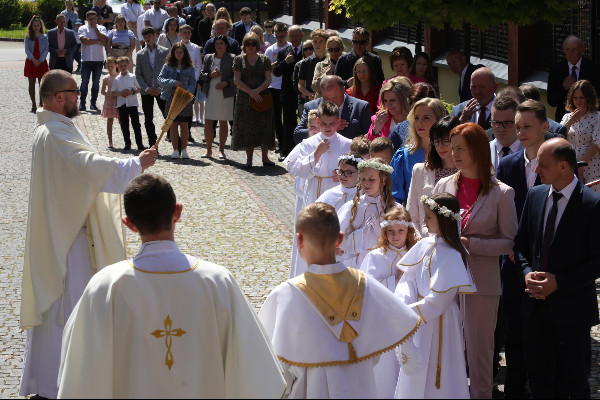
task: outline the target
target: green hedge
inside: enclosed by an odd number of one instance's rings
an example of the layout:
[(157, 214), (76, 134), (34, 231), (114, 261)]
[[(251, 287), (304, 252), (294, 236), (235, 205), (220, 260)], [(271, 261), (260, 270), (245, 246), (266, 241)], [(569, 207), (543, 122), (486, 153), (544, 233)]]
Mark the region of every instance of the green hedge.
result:
[(44, 22), (46, 29), (50, 29), (56, 26), (55, 22), (56, 15), (62, 11), (65, 7), (64, 4), (64, 0), (38, 0), (37, 3), (38, 10), (38, 14)]
[(21, 14), (21, 6), (18, 0), (0, 0), (0, 28), (4, 29), (8, 29), (12, 24), (19, 23), (19, 19)]
[(37, 2), (31, 1), (20, 1), (21, 8), (20, 23), (23, 26), (27, 26), (33, 16), (37, 14)]

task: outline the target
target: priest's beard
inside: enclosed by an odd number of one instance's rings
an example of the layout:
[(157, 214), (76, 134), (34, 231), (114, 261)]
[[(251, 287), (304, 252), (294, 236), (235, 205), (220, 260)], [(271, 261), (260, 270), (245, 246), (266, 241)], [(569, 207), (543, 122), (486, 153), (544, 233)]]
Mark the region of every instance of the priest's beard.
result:
[(65, 105), (65, 113), (64, 115), (68, 118), (73, 118), (79, 115), (80, 114), (79, 111), (78, 107), (77, 102), (72, 103), (74, 104), (69, 104)]

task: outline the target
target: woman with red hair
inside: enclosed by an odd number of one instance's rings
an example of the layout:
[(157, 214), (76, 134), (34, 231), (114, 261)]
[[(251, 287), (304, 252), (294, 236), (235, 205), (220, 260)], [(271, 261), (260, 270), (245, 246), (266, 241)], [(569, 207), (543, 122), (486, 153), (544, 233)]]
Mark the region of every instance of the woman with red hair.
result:
[(451, 130), (450, 135), (452, 154), (458, 172), (439, 181), (434, 188), (434, 193), (449, 192), (459, 199), (461, 219), (461, 240), (469, 252), (469, 265), (477, 290), (475, 294), (462, 294), (460, 300), (470, 377), (470, 388), (471, 398), (492, 398), (493, 372), (494, 335), (498, 307), (501, 291), (499, 256), (511, 255), (518, 224), (514, 201), (514, 190), (494, 177), (488, 138), (484, 130), (476, 123), (465, 123)]

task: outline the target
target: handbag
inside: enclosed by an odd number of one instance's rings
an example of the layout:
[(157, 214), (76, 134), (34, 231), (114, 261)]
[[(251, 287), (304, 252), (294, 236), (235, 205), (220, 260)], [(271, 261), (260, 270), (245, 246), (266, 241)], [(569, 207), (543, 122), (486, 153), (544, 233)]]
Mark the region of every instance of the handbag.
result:
[[(262, 93), (260, 95), (263, 101), (259, 103), (256, 100), (249, 96), (251, 105), (253, 109), (257, 112), (265, 112), (271, 109), (273, 105), (273, 98), (270, 92)], [(247, 62), (248, 68), (248, 86), (250, 87), (251, 78), (250, 73), (250, 68)]]

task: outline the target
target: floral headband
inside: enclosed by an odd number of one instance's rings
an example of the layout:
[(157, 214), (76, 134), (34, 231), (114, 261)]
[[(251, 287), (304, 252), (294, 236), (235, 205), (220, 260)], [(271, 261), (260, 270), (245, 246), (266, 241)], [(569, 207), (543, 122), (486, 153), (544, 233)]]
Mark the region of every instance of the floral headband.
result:
[(357, 158), (352, 155), (348, 154), (347, 154), (340, 156), (338, 159), (338, 163), (342, 161), (346, 162), (356, 167), (357, 167), (359, 163), (363, 161), (363, 159), (361, 158)]
[(420, 197), (420, 201), (424, 204), (429, 206), (430, 209), (445, 217), (453, 219), (456, 221), (460, 221), (461, 218), (460, 213), (454, 213), (449, 209), (445, 206), (440, 207), (438, 203), (434, 200), (424, 195)]
[(369, 161), (361, 161), (358, 165), (358, 169), (359, 171), (364, 168), (370, 168), (382, 171), (391, 174), (394, 170), (391, 166), (374, 161), (367, 160)]
[(383, 229), (390, 226), (396, 225), (400, 225), (404, 226), (408, 228), (412, 227), (412, 228), (416, 229), (413, 223), (403, 220), (385, 220), (380, 223), (380, 227)]

